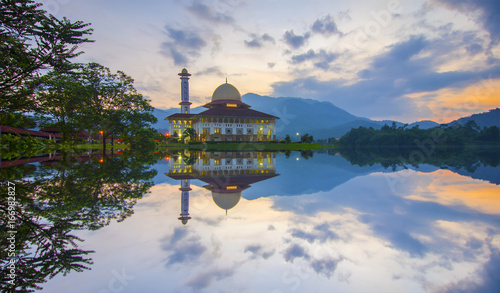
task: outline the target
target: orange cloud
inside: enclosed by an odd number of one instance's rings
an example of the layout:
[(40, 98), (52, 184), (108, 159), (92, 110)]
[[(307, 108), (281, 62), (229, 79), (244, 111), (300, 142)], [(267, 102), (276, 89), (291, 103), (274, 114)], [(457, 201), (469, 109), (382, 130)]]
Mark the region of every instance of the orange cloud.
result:
[(427, 106), (433, 113), (433, 117), (429, 118), (441, 123), (448, 123), (459, 118), (476, 113), (485, 112), (491, 109), (497, 108), (500, 104), (500, 79), (494, 79), (487, 77), (474, 84), (462, 89), (448, 88), (432, 92), (425, 92), (409, 95), (409, 97), (414, 98), (416, 102), (419, 106)]

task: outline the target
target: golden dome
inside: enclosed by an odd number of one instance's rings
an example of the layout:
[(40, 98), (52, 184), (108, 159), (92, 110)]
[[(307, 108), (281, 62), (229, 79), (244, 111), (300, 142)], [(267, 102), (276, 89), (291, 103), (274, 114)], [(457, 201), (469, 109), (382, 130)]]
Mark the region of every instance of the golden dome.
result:
[(230, 193), (226, 193), (212, 192), (212, 196), (214, 201), (216, 205), (220, 207), (221, 209), (228, 210), (232, 208), (237, 205), (241, 197), (241, 192)]
[(233, 100), (242, 102), (241, 101), (241, 95), (237, 89), (233, 85), (226, 83), (225, 83), (216, 88), (212, 96), (212, 101), (225, 100)]

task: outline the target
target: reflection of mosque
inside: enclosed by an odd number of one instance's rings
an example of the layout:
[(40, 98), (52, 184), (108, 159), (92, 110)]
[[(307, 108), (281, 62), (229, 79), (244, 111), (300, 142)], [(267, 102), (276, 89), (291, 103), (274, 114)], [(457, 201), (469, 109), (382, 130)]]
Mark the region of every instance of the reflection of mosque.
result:
[(189, 203), (190, 179), (197, 179), (207, 183), (204, 188), (211, 191), (213, 199), (216, 205), (226, 211), (234, 207), (240, 200), (242, 191), (250, 187), (250, 185), (279, 175), (275, 173), (275, 153), (249, 152), (209, 152), (193, 153), (185, 152), (181, 155), (176, 155), (171, 157), (169, 161), (169, 171), (165, 174), (173, 179), (181, 181), (181, 213), (179, 219), (185, 225), (190, 218), (189, 213)]

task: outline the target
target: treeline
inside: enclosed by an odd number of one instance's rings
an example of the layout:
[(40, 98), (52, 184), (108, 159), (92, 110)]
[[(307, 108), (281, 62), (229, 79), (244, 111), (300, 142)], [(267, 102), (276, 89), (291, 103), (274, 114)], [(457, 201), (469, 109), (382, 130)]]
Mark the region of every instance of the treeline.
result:
[(93, 33), (90, 24), (79, 21), (73, 22), (65, 18), (60, 20), (43, 10), (42, 4), (29, 0), (0, 0), (0, 57), (0, 125), (22, 128), (57, 128), (62, 135), (62, 143), (72, 144), (78, 140), (77, 134), (83, 131), (94, 137), (99, 136), (104, 144), (106, 139), (115, 136), (138, 146), (152, 144), (157, 134), (150, 126), (157, 120), (152, 114), (153, 108), (147, 99), (137, 92), (133, 85), (133, 79), (120, 71), (113, 73), (109, 68), (97, 63), (80, 64), (71, 62), (74, 58), (82, 54), (78, 49), (80, 45), (92, 42), (88, 37)]
[(475, 122), (471, 120), (464, 125), (453, 125), (451, 126), (444, 124), (439, 127), (428, 129), (421, 129), (417, 126), (412, 128), (402, 127), (397, 127), (395, 123), (390, 126), (386, 125), (379, 130), (372, 128), (359, 127), (348, 132), (338, 140), (337, 144), (341, 146), (346, 146), (359, 148), (368, 147), (419, 147), (424, 145), (443, 146), (463, 147), (467, 145), (500, 145), (500, 130), (497, 126), (485, 127), (481, 129)]

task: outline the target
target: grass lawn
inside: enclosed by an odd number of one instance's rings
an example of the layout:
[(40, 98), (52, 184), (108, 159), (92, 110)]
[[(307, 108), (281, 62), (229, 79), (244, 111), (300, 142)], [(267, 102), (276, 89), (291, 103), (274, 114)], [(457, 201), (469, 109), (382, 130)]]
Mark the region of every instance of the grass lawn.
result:
[(219, 144), (208, 144), (207, 151), (276, 151), (297, 150), (295, 151), (304, 150), (310, 150), (322, 148), (323, 146), (318, 144), (312, 143), (249, 143), (221, 143)]

